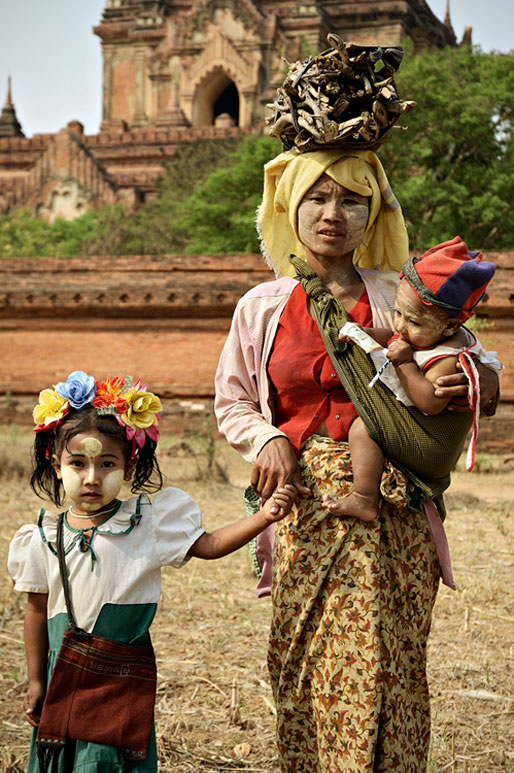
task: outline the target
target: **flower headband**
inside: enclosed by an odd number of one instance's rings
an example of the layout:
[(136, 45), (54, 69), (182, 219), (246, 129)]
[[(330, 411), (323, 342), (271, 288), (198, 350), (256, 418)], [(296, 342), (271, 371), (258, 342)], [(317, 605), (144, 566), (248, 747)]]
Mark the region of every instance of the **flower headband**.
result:
[(96, 380), (82, 371), (73, 371), (66, 380), (40, 392), (38, 405), (34, 408), (33, 415), (36, 426), (33, 431), (38, 432), (56, 428), (71, 408), (80, 409), (91, 403), (101, 415), (113, 415), (121, 426), (126, 428), (127, 439), (142, 448), (148, 438), (157, 442), (159, 434), (158, 423), (160, 419), (159, 413), (162, 409), (161, 399), (147, 390), (147, 386), (141, 384), (140, 378), (135, 383), (131, 377), (122, 377), (109, 378), (105, 381)]

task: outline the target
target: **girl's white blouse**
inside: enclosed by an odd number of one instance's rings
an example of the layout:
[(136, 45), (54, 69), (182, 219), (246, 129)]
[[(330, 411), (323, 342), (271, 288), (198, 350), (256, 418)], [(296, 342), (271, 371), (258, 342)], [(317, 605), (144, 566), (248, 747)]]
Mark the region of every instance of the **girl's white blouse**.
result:
[[(203, 533), (199, 505), (187, 494), (178, 488), (167, 488), (156, 494), (152, 503), (146, 495), (131, 498), (123, 502), (117, 512), (96, 529), (88, 550), (81, 532), (66, 525), (64, 529), (64, 544), (74, 612), (77, 625), (91, 632), (102, 607), (106, 605), (157, 604), (160, 596), (161, 584), (160, 568), (164, 566), (182, 567), (189, 559), (188, 551)], [(8, 569), (18, 591), (48, 594), (48, 619), (66, 611), (55, 547), (57, 516), (42, 510), (37, 524), (28, 524), (21, 527), (14, 536), (9, 549)]]

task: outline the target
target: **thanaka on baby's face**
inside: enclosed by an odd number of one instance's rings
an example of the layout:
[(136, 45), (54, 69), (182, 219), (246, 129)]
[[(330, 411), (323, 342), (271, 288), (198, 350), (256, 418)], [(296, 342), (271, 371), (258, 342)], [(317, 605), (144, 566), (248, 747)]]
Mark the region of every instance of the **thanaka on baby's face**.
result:
[(128, 473), (124, 447), (120, 440), (93, 429), (69, 438), (59, 457), (53, 456), (52, 461), (56, 475), (61, 480), (68, 499), (72, 502), (76, 514), (89, 514), (94, 518), (94, 514), (115, 500)]
[(432, 305), (428, 305), (423, 302), (404, 278), (397, 289), (394, 317), (394, 329), (400, 339), (417, 348), (427, 348), (445, 340), (455, 334), (461, 324), (459, 320), (452, 318), (442, 309)]

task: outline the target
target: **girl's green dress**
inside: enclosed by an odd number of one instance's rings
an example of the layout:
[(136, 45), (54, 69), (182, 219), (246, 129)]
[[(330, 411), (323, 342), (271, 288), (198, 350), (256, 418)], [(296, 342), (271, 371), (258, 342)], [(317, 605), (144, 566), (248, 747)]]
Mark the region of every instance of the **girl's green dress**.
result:
[[(184, 491), (168, 487), (157, 494), (152, 504), (145, 494), (120, 503), (116, 511), (100, 525), (94, 528), (91, 540), (87, 540), (83, 531), (70, 528), (65, 518), (64, 541), (75, 619), (81, 628), (123, 643), (140, 644), (149, 641), (149, 629), (155, 615), (161, 591), (161, 567), (167, 565), (179, 568), (188, 561), (188, 551), (203, 532), (199, 507)], [(48, 632), (49, 642), (48, 673), (49, 679), (57, 657), (63, 633), (68, 623), (55, 548), (57, 517), (41, 509), (37, 524), (25, 525), (18, 530), (10, 546), (8, 568), (18, 591), (48, 594)], [(76, 741), (73, 768), (73, 773), (122, 773), (117, 750), (112, 746)], [(132, 768), (133, 773), (155, 773), (157, 769), (155, 727), (151, 737), (145, 761)], [(37, 729), (32, 737), (27, 773), (40, 773), (35, 744)], [(59, 773), (65, 773), (62, 753), (59, 762)]]

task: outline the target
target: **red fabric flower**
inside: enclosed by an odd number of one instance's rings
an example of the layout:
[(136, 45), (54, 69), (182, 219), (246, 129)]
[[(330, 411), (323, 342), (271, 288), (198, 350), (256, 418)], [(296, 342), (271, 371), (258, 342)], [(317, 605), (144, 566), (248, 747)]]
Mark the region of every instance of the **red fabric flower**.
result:
[(105, 409), (112, 408), (118, 413), (124, 413), (127, 409), (126, 399), (122, 392), (125, 386), (125, 379), (120, 377), (116, 377), (112, 379), (109, 378), (105, 381), (96, 381), (96, 395), (91, 404), (98, 409)]

